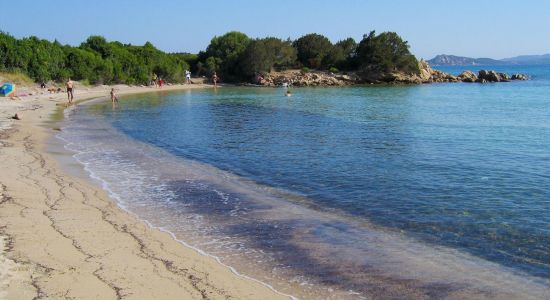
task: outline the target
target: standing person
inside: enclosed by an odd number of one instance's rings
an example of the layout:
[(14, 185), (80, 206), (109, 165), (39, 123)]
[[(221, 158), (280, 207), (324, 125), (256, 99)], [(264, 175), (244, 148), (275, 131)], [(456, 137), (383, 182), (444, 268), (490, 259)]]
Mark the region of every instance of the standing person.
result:
[(217, 82), (219, 81), (219, 77), (218, 77), (216, 72), (215, 71), (212, 77), (212, 82), (213, 82), (215, 87), (217, 87)]
[(157, 87), (157, 76), (154, 72), (152, 75), (152, 81), (155, 87)]
[(118, 99), (116, 95), (115, 90), (116, 89), (112, 88), (110, 94), (112, 103), (115, 104), (113, 103), (118, 102)]
[(191, 83), (191, 72), (188, 70), (185, 71), (186, 83), (189, 84)]
[(74, 98), (73, 91), (74, 87), (74, 83), (69, 76), (67, 83), (66, 81), (66, 87), (68, 98), (69, 104), (71, 104), (72, 103)]

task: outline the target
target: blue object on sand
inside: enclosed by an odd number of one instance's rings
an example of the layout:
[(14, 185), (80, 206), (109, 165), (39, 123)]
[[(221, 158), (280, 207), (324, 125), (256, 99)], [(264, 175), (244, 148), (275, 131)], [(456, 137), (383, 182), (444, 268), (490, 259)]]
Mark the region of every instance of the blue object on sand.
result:
[(8, 97), (16, 95), (15, 94), (16, 89), (15, 84), (7, 83), (6, 83), (0, 87), (0, 96)]

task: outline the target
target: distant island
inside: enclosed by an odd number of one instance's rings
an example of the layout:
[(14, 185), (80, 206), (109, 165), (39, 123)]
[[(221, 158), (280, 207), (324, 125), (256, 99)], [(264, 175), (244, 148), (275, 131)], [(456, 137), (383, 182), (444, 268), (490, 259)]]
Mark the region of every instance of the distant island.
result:
[(427, 61), (432, 66), (487, 66), (510, 65), (550, 65), (550, 54), (538, 55), (526, 55), (498, 60), (489, 58), (474, 58), (451, 55), (441, 54)]

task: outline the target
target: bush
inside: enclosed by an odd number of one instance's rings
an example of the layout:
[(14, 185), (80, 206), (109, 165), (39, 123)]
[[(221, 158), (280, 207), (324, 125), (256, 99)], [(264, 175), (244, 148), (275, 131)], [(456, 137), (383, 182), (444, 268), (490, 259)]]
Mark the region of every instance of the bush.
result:
[(292, 66), (296, 60), (296, 51), (288, 41), (286, 42), (276, 38), (253, 39), (241, 55), (238, 62), (243, 78), (251, 78), (258, 73), (270, 73), (274, 68), (279, 69), (285, 69)]
[(83, 86), (86, 86), (87, 87), (91, 86), (90, 82), (88, 81), (90, 80), (84, 79), (78, 82)]
[(86, 80), (93, 84), (106, 83), (144, 84), (149, 81), (153, 72), (170, 82), (184, 82), (184, 69), (189, 69), (189, 64), (185, 61), (185, 57), (166, 53), (156, 49), (149, 41), (142, 46), (125, 45), (119, 42), (108, 42), (105, 38), (98, 36), (91, 36), (78, 47), (64, 46), (56, 41), (52, 42), (34, 37), (16, 39), (8, 34), (0, 31), (0, 70), (12, 73), (17, 71), (25, 74), (36, 81), (47, 81), (52, 80), (63, 81), (70, 77), (78, 81)]
[(243, 76), (239, 72), (239, 67), (238, 65), (240, 56), (244, 52), (251, 40), (249, 38), (246, 34), (235, 31), (226, 33), (222, 36), (213, 38), (210, 43), (205, 52), (199, 53), (199, 57), (203, 62), (201, 72), (205, 72), (203, 74), (208, 76), (213, 74), (213, 72), (217, 72), (220, 77), (228, 81), (234, 81)]
[(294, 41), (293, 45), (297, 51), (297, 57), (300, 63), (307, 67), (318, 69), (323, 69), (332, 62), (327, 60), (327, 58), (333, 49), (333, 46), (329, 39), (324, 36), (317, 34), (307, 34)]
[(301, 70), (302, 75), (303, 74), (311, 72), (309, 71), (311, 70), (307, 67), (303, 67)]
[(335, 67), (331, 67), (329, 70), (329, 72), (334, 73), (339, 73), (339, 70)]
[(420, 73), (417, 59), (410, 53), (408, 43), (401, 38), (396, 32), (386, 32), (376, 35), (375, 31), (371, 31), (369, 35), (365, 35), (363, 39), (359, 44), (357, 48), (357, 60), (359, 65), (359, 69), (363, 72), (393, 72), (398, 71), (410, 73)]

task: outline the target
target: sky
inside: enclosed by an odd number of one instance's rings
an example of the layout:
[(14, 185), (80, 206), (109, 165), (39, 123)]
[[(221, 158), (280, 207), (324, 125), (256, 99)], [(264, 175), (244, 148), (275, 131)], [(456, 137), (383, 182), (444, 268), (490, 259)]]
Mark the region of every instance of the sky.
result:
[(409, 42), (413, 54), (420, 58), (430, 59), (438, 54), (452, 54), (460, 56), (502, 58), (528, 54), (541, 54), (550, 53), (550, 0), (465, 0), (459, 1), (431, 0), (336, 0), (329, 1), (323, 0), (167, 0), (162, 1), (124, 0), (96, 0), (92, 1), (76, 0), (0, 0), (3, 8), (8, 4), (10, 9), (0, 15), (0, 30), (18, 37), (35, 36), (51, 40), (56, 39), (63, 44), (78, 45), (90, 35), (101, 35), (108, 39), (139, 45), (149, 41), (162, 51), (195, 53), (206, 48), (212, 38), (234, 30), (241, 31), (254, 38), (270, 36), (295, 39), (312, 32), (325, 35), (333, 42), (350, 37), (358, 41), (371, 30), (396, 32)]

